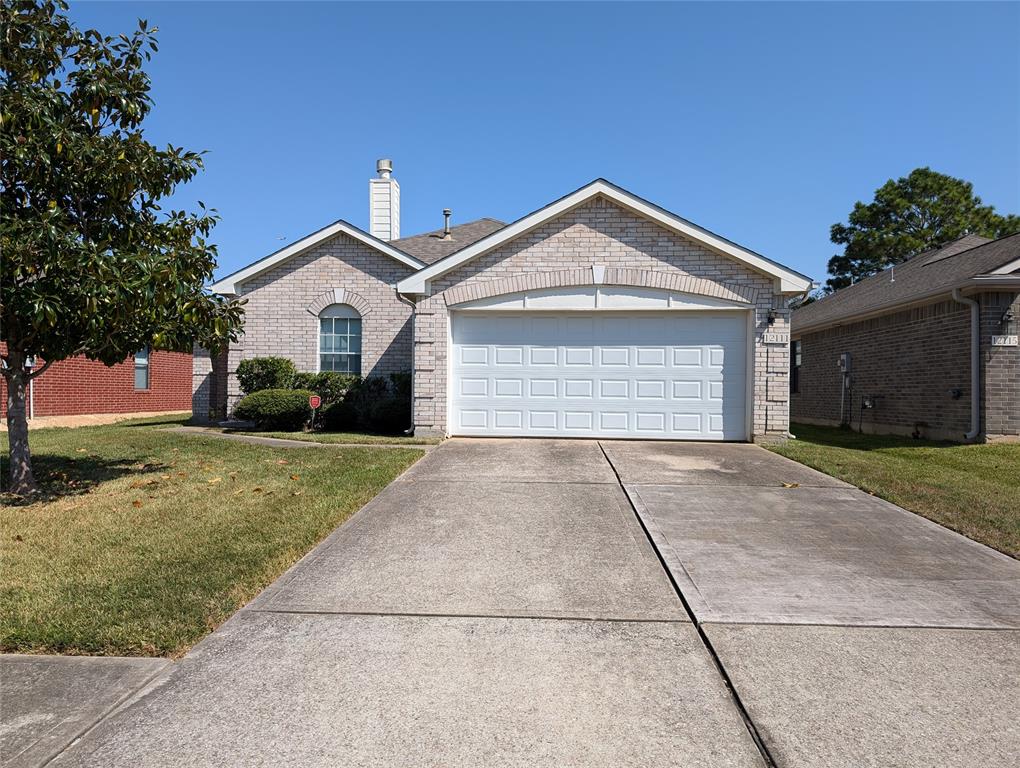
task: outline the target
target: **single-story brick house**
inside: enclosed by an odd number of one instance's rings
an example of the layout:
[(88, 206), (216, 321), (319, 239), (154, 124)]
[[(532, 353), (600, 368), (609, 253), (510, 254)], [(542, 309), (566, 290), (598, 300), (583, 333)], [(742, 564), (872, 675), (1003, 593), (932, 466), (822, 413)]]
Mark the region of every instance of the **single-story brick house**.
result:
[(1020, 347), (1017, 338), (1020, 315), (1020, 237), (1019, 233), (996, 240), (970, 235), (925, 253), (795, 310), (792, 319), (792, 420), (823, 425), (847, 424), (862, 431), (977, 442), (1020, 437)]
[[(55, 362), (31, 383), (26, 394), (26, 408), (30, 417), (118, 413), (161, 412), (185, 412), (192, 408), (192, 355), (188, 353), (143, 350), (120, 363), (111, 366), (79, 356)], [(6, 417), (6, 383), (0, 377), (0, 416)], [(35, 360), (35, 369), (43, 364), (43, 360)]]
[(240, 394), (234, 372), (241, 359), (267, 355), (287, 356), (302, 370), (339, 370), (371, 375), (413, 371), (414, 428), (418, 434), (457, 435), (601, 437), (719, 440), (758, 440), (787, 435), (789, 418), (789, 304), (812, 287), (807, 277), (683, 219), (600, 178), (508, 225), (490, 218), (411, 237), (399, 237), (399, 188), (388, 161), (379, 161), (379, 177), (370, 180), (370, 232), (340, 220), (216, 282), (213, 291), (247, 299), (245, 336), (218, 360), (199, 350), (195, 360), (194, 414), (220, 415), (232, 408)]

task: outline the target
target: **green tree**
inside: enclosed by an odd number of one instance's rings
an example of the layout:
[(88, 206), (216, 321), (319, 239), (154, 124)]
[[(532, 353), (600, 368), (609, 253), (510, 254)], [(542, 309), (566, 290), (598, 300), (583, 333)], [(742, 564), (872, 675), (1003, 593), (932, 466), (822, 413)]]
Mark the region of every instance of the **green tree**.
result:
[(843, 253), (833, 256), (828, 263), (829, 278), (826, 284), (826, 292), (831, 292), (925, 251), (943, 245), (969, 233), (995, 238), (1020, 231), (1020, 217), (1013, 215), (1001, 216), (974, 194), (972, 183), (933, 171), (927, 167), (915, 169), (907, 177), (888, 181), (876, 191), (873, 203), (855, 203), (847, 224), (839, 223), (832, 225), (830, 238), (833, 243), (845, 246)]
[[(10, 490), (21, 495), (35, 492), (25, 409), (25, 384), (55, 362), (79, 354), (112, 366), (144, 347), (188, 351), (195, 342), (217, 350), (237, 336), (244, 313), (240, 304), (207, 294), (204, 288), (214, 269), (216, 250), (206, 239), (218, 216), (200, 204), (200, 213), (162, 209), (158, 203), (203, 168), (202, 155), (171, 146), (159, 150), (144, 139), (141, 124), (151, 108), (150, 82), (142, 66), (157, 49), (155, 33), (143, 20), (130, 35), (104, 36), (94, 30), (79, 31), (67, 18), (65, 1), (36, 2), (5, 0), (0, 8), (0, 175), (0, 247), (3, 261), (0, 283), (0, 334), (10, 445)], [(28, 372), (25, 363), (33, 357), (45, 362)]]

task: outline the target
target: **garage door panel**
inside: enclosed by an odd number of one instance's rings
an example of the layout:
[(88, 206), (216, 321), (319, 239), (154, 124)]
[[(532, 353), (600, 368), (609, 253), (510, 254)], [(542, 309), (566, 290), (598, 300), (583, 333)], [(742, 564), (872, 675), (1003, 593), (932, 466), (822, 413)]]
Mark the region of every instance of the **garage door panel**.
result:
[(638, 316), (615, 313), (561, 314), (520, 312), (513, 315), (454, 313), (451, 396), (451, 431), (456, 434), (601, 436), (685, 439), (745, 439), (746, 361), (746, 314), (673, 312)]
[(494, 393), (496, 397), (511, 398), (518, 398), (522, 396), (523, 392), (523, 379), (505, 379), (501, 378), (494, 381)]
[(462, 397), (481, 398), (487, 397), (488, 393), (488, 379), (471, 377), (465, 375), (460, 378), (459, 383), (460, 394)]
[(558, 364), (559, 358), (559, 350), (555, 347), (530, 347), (530, 364), (536, 366), (554, 366)]
[(630, 349), (626, 347), (601, 347), (599, 351), (600, 364), (605, 367), (629, 367), (630, 363)]
[(594, 355), (594, 349), (591, 347), (568, 347), (564, 349), (564, 365), (572, 367), (582, 366), (585, 367), (593, 365)]
[(513, 429), (520, 430), (523, 426), (523, 411), (519, 410), (494, 410), (494, 427), (498, 429)]
[(482, 346), (462, 346), (459, 349), (460, 364), (464, 365), (487, 366), (489, 359), (489, 348)]

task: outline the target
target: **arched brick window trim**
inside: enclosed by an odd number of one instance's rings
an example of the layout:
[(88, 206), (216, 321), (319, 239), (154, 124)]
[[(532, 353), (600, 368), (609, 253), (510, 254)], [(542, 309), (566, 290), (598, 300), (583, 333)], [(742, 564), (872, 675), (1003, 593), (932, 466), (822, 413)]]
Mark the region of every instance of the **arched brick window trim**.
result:
[(355, 308), (363, 317), (371, 311), (368, 301), (358, 293), (344, 288), (335, 288), (321, 294), (308, 306), (307, 311), (316, 317), (327, 307), (334, 304), (345, 304)]
[(572, 269), (526, 273), (512, 277), (454, 286), (443, 293), (448, 306), (508, 294), (519, 293), (535, 289), (593, 285), (613, 285), (654, 288), (711, 297), (731, 301), (752, 304), (756, 303), (758, 290), (753, 287), (716, 281), (687, 275), (649, 270), (606, 267), (598, 271), (590, 267)]

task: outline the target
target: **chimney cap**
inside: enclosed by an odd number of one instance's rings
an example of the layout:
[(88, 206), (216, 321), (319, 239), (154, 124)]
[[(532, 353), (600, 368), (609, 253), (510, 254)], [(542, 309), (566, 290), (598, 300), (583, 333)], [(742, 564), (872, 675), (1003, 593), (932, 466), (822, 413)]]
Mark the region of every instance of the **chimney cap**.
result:
[(377, 160), (376, 168), (380, 178), (389, 178), (393, 168), (392, 160), (383, 158)]

